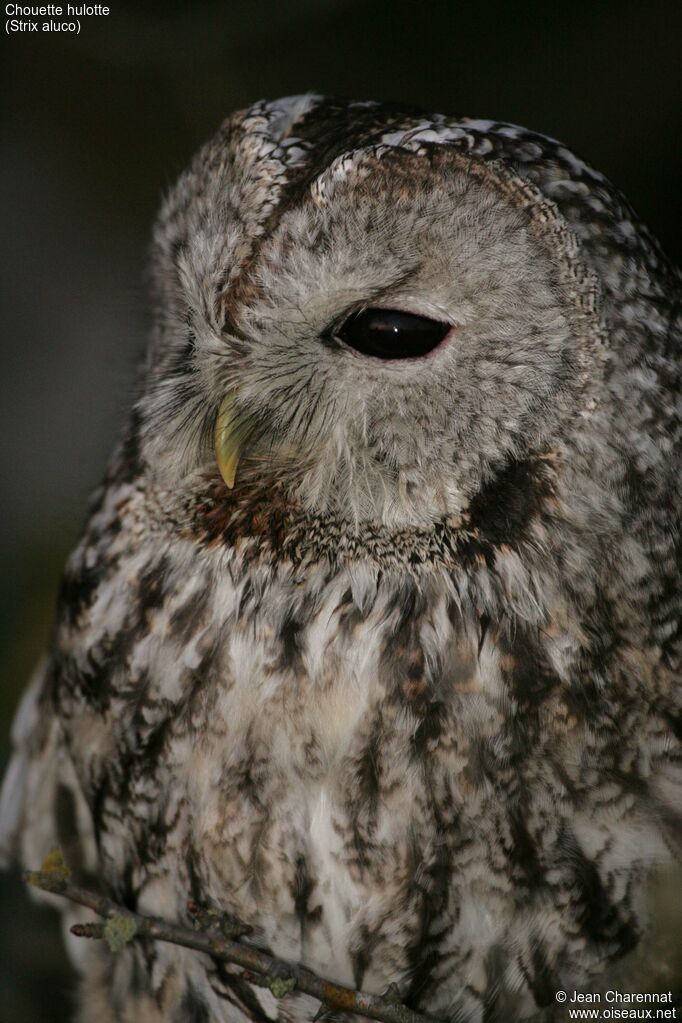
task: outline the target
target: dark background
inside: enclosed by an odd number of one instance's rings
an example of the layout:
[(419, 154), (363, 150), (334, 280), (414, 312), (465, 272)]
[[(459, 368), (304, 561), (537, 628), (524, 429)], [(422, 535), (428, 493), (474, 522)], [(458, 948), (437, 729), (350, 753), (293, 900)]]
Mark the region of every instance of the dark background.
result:
[[(109, 17), (83, 19), (80, 37), (37, 33), (3, 36), (0, 180), (4, 245), (0, 278), (2, 336), (0, 344), (2, 530), (0, 540), (0, 765), (9, 753), (8, 729), (17, 699), (45, 642), (60, 567), (80, 528), (88, 492), (97, 481), (127, 405), (149, 318), (144, 280), (150, 227), (160, 198), (197, 148), (229, 111), (262, 98), (312, 90), (364, 98), (399, 100), (431, 110), (508, 120), (560, 138), (617, 183), (678, 263), (682, 254), (682, 88), (682, 3), (621, 0), (473, 4), (403, 0), (262, 0), (131, 5), (109, 0)], [(0, 879), (0, 1022), (65, 1021), (71, 1002), (71, 979), (61, 951), (55, 918), (26, 904), (16, 875)]]

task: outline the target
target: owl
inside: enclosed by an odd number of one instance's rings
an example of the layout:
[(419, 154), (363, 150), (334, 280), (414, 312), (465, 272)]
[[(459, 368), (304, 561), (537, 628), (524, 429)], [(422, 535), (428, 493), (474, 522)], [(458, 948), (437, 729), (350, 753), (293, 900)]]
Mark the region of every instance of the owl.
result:
[[(75, 878), (133, 910), (189, 926), (188, 898), (238, 919), (251, 929), (243, 941), (348, 986), (379, 994), (394, 985), (405, 1005), (449, 1023), (499, 1023), (552, 1018), (556, 991), (596, 991), (622, 962), (627, 977), (655, 943), (650, 880), (679, 863), (682, 833), (681, 584), (682, 425), (680, 275), (611, 184), (558, 142), (513, 125), (306, 95), (257, 105), (231, 116), (185, 172), (163, 205), (153, 240), (154, 329), (132, 413), (92, 504), (83, 538), (66, 565), (51, 646), (18, 711), (2, 806), (3, 857), (34, 867), (59, 844)], [(304, 1023), (319, 1004), (294, 990), (279, 1000), (235, 967), (186, 948), (136, 939), (115, 955), (104, 943), (70, 940), (81, 974), (82, 1023)], [(669, 986), (665, 957), (654, 955), (641, 987)]]

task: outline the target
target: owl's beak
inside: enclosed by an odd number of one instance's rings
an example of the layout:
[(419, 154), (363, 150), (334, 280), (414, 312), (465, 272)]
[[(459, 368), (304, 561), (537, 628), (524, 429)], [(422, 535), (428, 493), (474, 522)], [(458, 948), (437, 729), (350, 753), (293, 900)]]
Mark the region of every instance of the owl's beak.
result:
[(251, 431), (250, 427), (240, 415), (236, 412), (233, 395), (228, 394), (221, 403), (216, 420), (214, 432), (214, 444), (216, 459), (222, 477), (229, 490), (234, 487), (237, 469), (242, 449)]

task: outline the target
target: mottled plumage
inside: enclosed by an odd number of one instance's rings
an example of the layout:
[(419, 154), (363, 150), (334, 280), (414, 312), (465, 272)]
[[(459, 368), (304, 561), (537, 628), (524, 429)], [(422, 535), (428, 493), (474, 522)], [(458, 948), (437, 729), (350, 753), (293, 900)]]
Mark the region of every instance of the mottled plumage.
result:
[[(233, 914), (255, 928), (249, 940), (331, 978), (379, 993), (394, 982), (409, 1005), (448, 1021), (506, 1023), (546, 1010), (557, 988), (585, 990), (626, 953), (641, 957), (647, 944), (647, 878), (678, 859), (682, 832), (680, 510), (681, 466), (680, 277), (615, 188), (557, 142), (515, 126), (307, 96), (258, 105), (232, 117), (196, 158), (165, 202), (155, 233), (156, 323), (140, 390), (126, 434), (96, 495), (83, 539), (67, 564), (51, 650), (19, 713), (2, 808), (6, 853), (33, 867), (59, 841), (75, 873), (143, 912), (187, 922), (187, 896)], [(294, 993), (279, 1002), (233, 970), (190, 951), (137, 942), (115, 957), (100, 943), (81, 944), (83, 1022), (309, 1020), (318, 1004)], [(405, 310), (454, 326), (448, 342), (424, 358), (393, 362), (364, 356), (338, 340), (337, 324), (364, 307)], [(220, 478), (210, 437), (226, 394), (246, 440), (233, 490)], [(659, 958), (640, 985), (670, 984)]]

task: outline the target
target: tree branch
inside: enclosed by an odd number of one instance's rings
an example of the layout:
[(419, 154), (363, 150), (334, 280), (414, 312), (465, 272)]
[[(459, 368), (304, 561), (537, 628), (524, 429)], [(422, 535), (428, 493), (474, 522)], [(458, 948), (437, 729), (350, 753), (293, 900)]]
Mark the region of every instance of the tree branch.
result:
[(353, 1013), (385, 1023), (435, 1023), (433, 1019), (413, 1011), (400, 1002), (400, 993), (391, 989), (383, 995), (374, 995), (351, 989), (320, 977), (301, 966), (278, 959), (256, 948), (242, 944), (225, 934), (245, 933), (248, 929), (232, 926), (222, 928), (222, 933), (216, 929), (221, 923), (220, 914), (200, 909), (190, 902), (188, 908), (198, 926), (213, 929), (198, 931), (130, 911), (107, 897), (73, 884), (60, 854), (56, 851), (47, 858), (40, 871), (24, 873), (24, 878), (30, 885), (88, 908), (105, 920), (105, 924), (91, 923), (73, 925), (71, 930), (76, 936), (105, 939), (112, 951), (118, 951), (136, 937), (144, 937), (185, 947), (242, 967), (249, 981), (269, 988), (277, 998), (295, 990), (318, 999), (322, 1002), (317, 1018), (331, 1010)]

